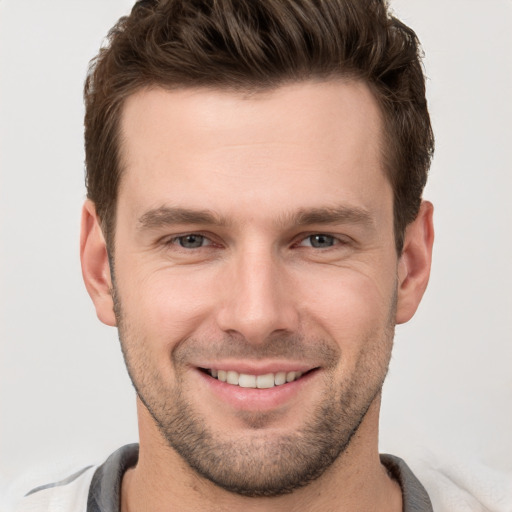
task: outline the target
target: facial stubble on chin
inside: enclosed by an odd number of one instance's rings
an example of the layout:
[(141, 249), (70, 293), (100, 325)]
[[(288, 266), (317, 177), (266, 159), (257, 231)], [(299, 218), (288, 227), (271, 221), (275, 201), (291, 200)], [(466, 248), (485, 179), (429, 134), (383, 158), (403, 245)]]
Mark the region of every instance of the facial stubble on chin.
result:
[[(240, 437), (213, 431), (208, 424), (208, 419), (202, 416), (187, 397), (182, 372), (189, 354), (213, 344), (210, 340), (206, 344), (194, 339), (184, 340), (170, 356), (177, 374), (174, 384), (166, 384), (153, 366), (144, 348), (144, 341), (131, 331), (128, 319), (124, 315), (114, 284), (113, 295), (122, 351), (129, 375), (139, 398), (149, 412), (164, 440), (198, 474), (227, 491), (248, 497), (272, 497), (284, 495), (307, 485), (322, 475), (346, 450), (365, 417), (370, 407), (380, 394), (387, 371), (394, 332), (393, 322), (396, 300), (392, 300), (389, 324), (381, 338), (364, 340), (368, 347), (361, 355), (352, 378), (344, 382), (341, 389), (336, 389), (333, 371), (341, 355), (339, 348), (322, 340), (308, 341), (296, 336), (278, 337), (255, 349), (237, 339), (227, 338), (217, 343), (220, 351), (240, 357), (252, 358), (300, 356), (307, 360), (308, 352), (323, 359), (325, 397), (309, 411), (303, 427), (287, 434), (269, 435), (266, 426), (276, 423), (276, 413), (241, 413), (239, 420), (244, 421), (248, 431)], [(384, 358), (382, 350), (387, 350), (388, 356)]]

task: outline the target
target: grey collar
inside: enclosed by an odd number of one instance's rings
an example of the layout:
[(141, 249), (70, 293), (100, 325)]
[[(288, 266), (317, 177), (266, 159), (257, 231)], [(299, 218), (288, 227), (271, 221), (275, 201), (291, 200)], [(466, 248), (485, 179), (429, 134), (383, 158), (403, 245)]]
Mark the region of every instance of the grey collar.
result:
[[(131, 444), (122, 447), (112, 454), (95, 472), (92, 479), (89, 492), (87, 506), (87, 512), (120, 512), (120, 495), (122, 478), (126, 471), (137, 464), (139, 444)], [(382, 464), (386, 467), (391, 477), (395, 479), (401, 486), (403, 499), (403, 512), (433, 512), (432, 504), (425, 489), (403, 460), (392, 455), (384, 454), (380, 456)]]

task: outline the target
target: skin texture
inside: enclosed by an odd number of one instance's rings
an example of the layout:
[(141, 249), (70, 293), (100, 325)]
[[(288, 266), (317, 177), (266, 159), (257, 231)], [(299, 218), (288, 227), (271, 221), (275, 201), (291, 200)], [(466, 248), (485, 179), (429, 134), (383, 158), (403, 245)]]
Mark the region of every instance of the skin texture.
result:
[[(395, 324), (412, 318), (428, 281), (433, 237), (431, 204), (424, 202), (418, 217), (407, 229), (403, 254), (398, 258), (394, 245), (392, 189), (382, 169), (380, 111), (369, 89), (360, 82), (327, 81), (287, 85), (272, 91), (249, 94), (204, 89), (169, 91), (158, 89), (140, 91), (128, 99), (123, 112), (123, 174), (119, 192), (112, 274), (109, 267), (105, 243), (92, 202), (84, 205), (81, 248), (84, 278), (101, 321), (118, 326), (127, 368), (137, 391), (141, 448), (138, 466), (127, 473), (123, 482), (123, 510), (158, 510), (170, 503), (182, 510), (231, 510), (242, 506), (248, 510), (304, 510), (305, 502), (310, 510), (401, 510), (401, 494), (379, 463), (377, 447), (380, 392), (390, 358)], [(268, 390), (248, 390), (220, 383), (201, 370), (214, 368), (259, 375), (284, 369), (303, 371), (306, 375), (295, 383)]]

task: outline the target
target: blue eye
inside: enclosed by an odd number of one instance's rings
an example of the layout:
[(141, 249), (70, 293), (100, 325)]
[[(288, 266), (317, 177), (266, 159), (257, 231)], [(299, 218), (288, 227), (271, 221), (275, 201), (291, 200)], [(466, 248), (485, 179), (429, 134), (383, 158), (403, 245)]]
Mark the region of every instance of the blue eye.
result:
[(323, 234), (316, 234), (310, 236), (306, 239), (311, 247), (316, 248), (327, 248), (331, 247), (335, 245), (336, 241), (335, 237), (329, 235)]
[(176, 240), (180, 246), (187, 249), (191, 249), (198, 248), (203, 246), (205, 241), (205, 237), (201, 235), (193, 234), (190, 234), (178, 237)]

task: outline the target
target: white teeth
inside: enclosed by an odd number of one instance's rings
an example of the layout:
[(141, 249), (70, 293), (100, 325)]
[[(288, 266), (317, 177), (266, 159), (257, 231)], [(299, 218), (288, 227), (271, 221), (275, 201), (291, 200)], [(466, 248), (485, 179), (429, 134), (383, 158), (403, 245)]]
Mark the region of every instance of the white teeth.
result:
[(275, 384), (276, 386), (281, 385), (286, 383), (286, 372), (279, 372), (275, 374), (275, 380), (274, 378)]
[(221, 381), (232, 385), (236, 385), (245, 388), (252, 388), (265, 389), (281, 385), (292, 382), (302, 376), (303, 372), (284, 372), (270, 373), (262, 375), (252, 375), (239, 373), (231, 370), (228, 371), (211, 369), (209, 372), (211, 376)]
[(257, 376), (256, 381), (256, 387), (262, 389), (274, 387), (275, 382), (275, 378), (274, 374), (264, 374), (266, 375), (261, 375)]
[(239, 381), (239, 385), (240, 387), (249, 388), (256, 388), (256, 383), (257, 379), (255, 375), (240, 374)]
[(233, 385), (239, 385), (239, 375), (237, 372), (233, 371), (227, 371), (227, 377), (226, 382)]

